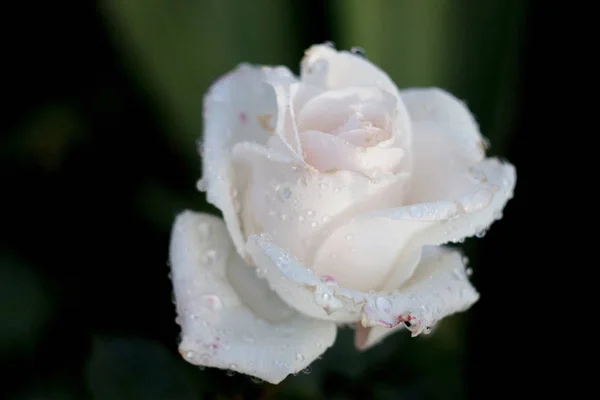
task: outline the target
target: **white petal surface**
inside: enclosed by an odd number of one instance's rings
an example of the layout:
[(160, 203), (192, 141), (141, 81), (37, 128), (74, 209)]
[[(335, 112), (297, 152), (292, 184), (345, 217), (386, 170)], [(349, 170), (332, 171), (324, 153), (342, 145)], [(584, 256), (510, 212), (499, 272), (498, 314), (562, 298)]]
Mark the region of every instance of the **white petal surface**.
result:
[(211, 86), (204, 100), (204, 119), (205, 123), (201, 149), (203, 157), (203, 185), (207, 192), (207, 201), (221, 210), (234, 243), (238, 251), (243, 251), (244, 243), (231, 193), (232, 186), (230, 150), (235, 144), (244, 141), (266, 144), (270, 136), (275, 133), (278, 114), (278, 104), (272, 83), (291, 84), (296, 79), (287, 68), (265, 68), (255, 67), (244, 64), (218, 80)]
[(326, 45), (314, 45), (307, 50), (301, 64), (301, 77), (302, 81), (330, 90), (341, 89), (356, 86), (376, 86), (396, 96), (398, 95), (398, 90), (396, 86), (385, 72), (365, 58), (347, 51), (338, 51), (331, 47)]
[[(335, 323), (308, 318), (290, 309), (270, 291), (266, 282), (258, 277), (244, 274), (252, 269), (243, 263), (233, 248), (224, 223), (214, 216), (186, 211), (178, 215), (173, 228), (170, 251), (171, 269), (179, 323), (182, 328), (182, 339), (178, 349), (187, 361), (193, 364), (232, 370), (257, 377), (274, 384), (281, 382), (288, 375), (302, 370), (334, 343), (336, 332)], [(235, 291), (230, 282), (230, 278), (245, 280), (243, 298)], [(268, 314), (280, 323), (273, 323), (257, 316), (246, 303), (246, 301), (259, 313)], [(241, 286), (239, 280), (234, 286)]]
[(361, 320), (360, 311), (365, 300), (363, 293), (346, 289), (337, 282), (326, 276), (320, 277), (312, 270), (303, 265), (301, 261), (276, 245), (271, 237), (264, 235), (251, 235), (248, 240), (247, 249), (254, 264), (259, 269), (260, 273), (287, 304), (305, 315), (320, 319), (341, 322), (355, 322)]
[[(461, 253), (448, 248), (436, 246), (429, 246), (424, 249), (420, 264), (411, 279), (391, 295), (369, 296), (364, 307), (362, 322), (363, 327), (378, 326), (387, 328), (393, 328), (402, 323), (412, 332), (412, 336), (416, 336), (422, 333), (428, 333), (433, 326), (444, 317), (467, 309), (478, 300), (479, 294), (470, 284)], [(358, 348), (364, 348), (375, 344), (386, 336), (385, 331), (378, 329), (366, 335), (364, 331), (357, 332), (362, 336), (357, 342)], [(393, 329), (388, 329), (389, 333), (393, 333)]]
[(306, 162), (320, 171), (345, 170), (362, 173), (370, 177), (376, 177), (389, 172), (398, 172), (405, 155), (404, 149), (392, 147), (388, 148), (370, 147), (361, 147), (334, 135), (316, 131), (302, 132), (301, 140)]
[(412, 164), (412, 154), (410, 150), (412, 145), (411, 122), (406, 108), (400, 96), (400, 92), (395, 84), (386, 73), (365, 58), (346, 51), (337, 51), (328, 45), (314, 45), (307, 50), (301, 64), (301, 81), (330, 90), (342, 89), (359, 86), (376, 87), (396, 97), (396, 114), (393, 118), (393, 134), (396, 138), (394, 146), (405, 150), (406, 154), (403, 163), (403, 171), (409, 172)]
[[(360, 282), (361, 286), (353, 288), (366, 290), (369, 285), (382, 283), (381, 275), (369, 275), (373, 267), (382, 272), (386, 268), (405, 268), (393, 272), (396, 276), (396, 282), (401, 283), (399, 278), (409, 278), (412, 271), (405, 269), (407, 259), (411, 258), (418, 249), (425, 245), (438, 245), (450, 242), (458, 242), (487, 229), (495, 220), (500, 218), (505, 204), (512, 196), (516, 178), (513, 166), (494, 159), (487, 159), (472, 167), (471, 172), (453, 177), (454, 193), (446, 200), (387, 209), (360, 216), (342, 225), (327, 238), (317, 253), (315, 265), (326, 263), (332, 253), (338, 255), (338, 264), (326, 264), (333, 268), (343, 264), (346, 279), (350, 279), (350, 273), (354, 274), (353, 282)], [(352, 238), (354, 252), (343, 251), (349, 248), (348, 238)], [(334, 276), (337, 271), (330, 271)]]
[(455, 177), (464, 175), (468, 167), (483, 160), (485, 153), (484, 143), (478, 127), (471, 113), (462, 102), (450, 94), (440, 89), (434, 88), (401, 91), (401, 97), (410, 115), (412, 124), (413, 182), (408, 198), (409, 204), (452, 199), (462, 188), (456, 181)]
[(337, 225), (348, 220), (358, 213), (364, 213), (376, 210), (381, 207), (390, 207), (397, 204), (402, 195), (406, 179), (406, 175), (386, 175), (375, 181), (360, 173), (349, 171), (334, 171), (330, 173), (319, 173), (313, 168), (304, 168), (279, 155), (259, 146), (243, 143), (236, 146), (233, 151), (235, 170), (235, 180), (239, 183), (237, 196), (240, 200), (243, 229), (246, 235), (266, 232), (272, 235), (277, 244), (292, 254), (310, 263), (322, 241)]

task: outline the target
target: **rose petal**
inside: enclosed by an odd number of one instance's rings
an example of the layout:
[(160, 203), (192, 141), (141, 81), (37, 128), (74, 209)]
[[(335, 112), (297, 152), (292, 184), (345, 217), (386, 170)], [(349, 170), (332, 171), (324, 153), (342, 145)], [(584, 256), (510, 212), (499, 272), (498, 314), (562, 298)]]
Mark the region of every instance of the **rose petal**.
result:
[(314, 271), (307, 267), (297, 258), (293, 256), (275, 244), (272, 237), (265, 235), (251, 235), (248, 240), (247, 250), (260, 273), (269, 283), (270, 287), (289, 305), (304, 315), (320, 319), (346, 323), (360, 321), (360, 311), (365, 300), (365, 293), (349, 290), (341, 286), (334, 280), (326, 276), (319, 277)]
[(452, 177), (456, 175), (463, 174), (467, 167), (482, 160), (485, 154), (483, 140), (473, 116), (462, 102), (450, 94), (437, 88), (401, 90), (401, 97), (410, 115), (412, 123), (413, 157), (413, 185), (409, 199), (409, 203), (418, 203), (449, 199), (455, 194), (455, 186)]
[[(341, 226), (328, 237), (318, 251), (315, 261), (315, 268), (322, 273), (338, 274), (343, 277), (344, 283), (357, 290), (366, 290), (382, 282), (382, 274), (389, 268), (406, 265), (404, 260), (413, 256), (415, 251), (426, 245), (438, 245), (450, 242), (458, 242), (488, 228), (493, 221), (500, 218), (503, 207), (512, 196), (516, 178), (513, 166), (494, 159), (487, 159), (473, 167), (475, 177), (465, 174), (454, 177), (453, 186), (462, 189), (450, 200), (419, 204), (392, 209), (388, 209), (360, 216)], [(333, 253), (339, 256), (336, 264), (326, 262)], [(354, 252), (346, 250), (352, 246), (347, 240), (350, 236), (355, 244)], [(410, 277), (410, 271), (397, 271), (398, 276)], [(374, 267), (380, 273), (370, 275)], [(480, 180), (480, 176), (486, 176), (485, 180)]]
[(378, 326), (386, 328), (387, 332), (381, 329), (374, 330), (367, 333), (363, 330), (359, 330), (356, 343), (359, 348), (364, 349), (373, 345), (395, 331), (394, 328), (403, 324), (412, 332), (412, 336), (416, 336), (422, 333), (428, 333), (433, 326), (444, 317), (467, 309), (478, 300), (479, 295), (469, 282), (461, 253), (445, 247), (435, 246), (429, 246), (424, 249), (421, 261), (413, 276), (392, 295), (369, 296), (363, 309), (362, 327)]
[[(228, 277), (252, 269), (245, 266), (233, 248), (223, 221), (213, 216), (186, 211), (178, 216), (173, 227), (170, 252), (171, 268), (179, 322), (182, 328), (182, 338), (179, 348), (180, 353), (192, 364), (228, 369), (251, 375), (275, 384), (279, 383), (289, 374), (302, 370), (333, 344), (336, 334), (335, 324), (308, 318), (288, 309), (279, 299), (273, 296), (264, 281), (255, 275), (253, 279), (246, 275), (244, 299), (233, 289)], [(247, 300), (262, 313), (269, 313), (281, 322), (274, 324), (256, 316), (246, 305)]]
[(295, 78), (287, 68), (260, 68), (243, 64), (214, 83), (209, 90), (204, 101), (204, 114), (205, 126), (202, 144), (203, 164), (203, 184), (207, 192), (207, 201), (221, 210), (234, 243), (238, 251), (243, 251), (245, 241), (239, 227), (238, 218), (235, 211), (234, 200), (231, 195), (232, 185), (230, 162), (230, 150), (236, 143), (246, 141), (266, 144), (269, 138), (275, 131), (278, 113), (278, 104), (272, 84), (278, 82), (289, 84), (295, 82)]
[(403, 149), (399, 148), (360, 147), (336, 136), (316, 131), (302, 132), (301, 140), (306, 162), (320, 171), (345, 170), (362, 173), (369, 177), (375, 178), (384, 174), (399, 172), (405, 153)]
[(396, 96), (398, 92), (397, 87), (386, 73), (365, 58), (346, 51), (337, 51), (331, 47), (326, 45), (314, 45), (307, 50), (301, 64), (301, 80), (305, 82), (331, 90), (346, 88), (356, 86), (376, 86)]
[(406, 175), (385, 175), (377, 180), (370, 179), (362, 174), (349, 171), (337, 171), (322, 174), (313, 169), (303, 168), (278, 155), (256, 145), (243, 143), (236, 146), (233, 150), (238, 195), (242, 206), (241, 213), (245, 235), (267, 232), (275, 238), (277, 244), (296, 256), (310, 261), (322, 241), (336, 225), (346, 221), (358, 213), (364, 213), (395, 204), (402, 195), (403, 186), (406, 182)]
[(317, 130), (327, 133), (331, 133), (339, 127), (344, 125), (352, 116), (359, 115), (362, 121), (366, 121), (379, 128), (386, 130), (390, 129), (392, 116), (395, 116), (396, 102), (396, 97), (376, 87), (351, 87), (337, 90), (326, 91), (310, 99), (300, 110), (297, 116), (298, 129), (302, 132), (312, 130)]
[[(395, 147), (403, 148), (406, 152), (403, 162), (402, 170), (407, 172), (411, 170), (412, 160), (412, 152), (407, 150), (412, 147), (411, 123), (407, 110), (404, 105), (397, 87), (387, 74), (365, 58), (346, 51), (337, 51), (327, 45), (314, 45), (307, 50), (301, 64), (301, 81), (330, 90), (342, 89), (355, 86), (375, 86), (393, 95), (396, 99), (396, 115), (392, 127), (395, 140)], [(324, 131), (318, 127), (317, 130)]]

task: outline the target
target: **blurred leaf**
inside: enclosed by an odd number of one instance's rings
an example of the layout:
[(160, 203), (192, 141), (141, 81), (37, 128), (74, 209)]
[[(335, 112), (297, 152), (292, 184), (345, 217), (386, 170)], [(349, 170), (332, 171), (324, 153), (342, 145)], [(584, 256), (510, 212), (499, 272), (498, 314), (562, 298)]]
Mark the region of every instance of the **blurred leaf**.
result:
[(232, 0), (208, 0), (200, 1), (178, 0), (104, 0), (108, 24), (111, 28), (115, 41), (123, 46), (122, 51), (141, 77), (141, 81), (149, 90), (172, 133), (170, 137), (173, 143), (191, 163), (197, 163), (196, 142), (202, 132), (202, 98), (209, 85), (218, 77), (225, 74), (241, 62), (248, 62), (264, 64), (298, 64), (298, 59), (289, 59), (292, 33), (292, 10), (287, 2), (267, 0), (240, 1)]
[(37, 337), (41, 332), (44, 325), (50, 318), (52, 310), (52, 302), (50, 293), (43, 281), (29, 266), (11, 257), (0, 255), (0, 352), (19, 349), (21, 351), (23, 346), (33, 346)]
[(158, 400), (173, 399), (182, 400), (199, 398), (199, 392), (194, 379), (182, 361), (157, 342), (144, 339), (124, 338), (95, 338), (93, 345), (92, 354), (87, 366), (87, 376), (89, 389), (94, 400)]

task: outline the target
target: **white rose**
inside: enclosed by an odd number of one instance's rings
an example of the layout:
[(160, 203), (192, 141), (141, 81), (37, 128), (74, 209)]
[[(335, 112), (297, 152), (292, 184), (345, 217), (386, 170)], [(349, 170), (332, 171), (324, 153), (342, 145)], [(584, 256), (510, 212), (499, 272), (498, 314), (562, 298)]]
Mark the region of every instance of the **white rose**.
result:
[(179, 352), (192, 364), (230, 369), (276, 383), (306, 367), (334, 343), (338, 324), (356, 323), (356, 345), (364, 350), (405, 325), (414, 336), (427, 331), (443, 317), (470, 307), (479, 297), (469, 282), (461, 253), (439, 245), (460, 241), (487, 228), (498, 217), (513, 192), (516, 178), (514, 166), (486, 156), (478, 126), (464, 104), (449, 94), (437, 88), (399, 90), (386, 74), (361, 56), (320, 45), (307, 50), (298, 79), (287, 69), (242, 65), (216, 82), (205, 98), (205, 128), (203, 146), (203, 184), (208, 200), (223, 212), (224, 222), (213, 216), (186, 211), (177, 217), (173, 228), (170, 252), (173, 283), (182, 335)]

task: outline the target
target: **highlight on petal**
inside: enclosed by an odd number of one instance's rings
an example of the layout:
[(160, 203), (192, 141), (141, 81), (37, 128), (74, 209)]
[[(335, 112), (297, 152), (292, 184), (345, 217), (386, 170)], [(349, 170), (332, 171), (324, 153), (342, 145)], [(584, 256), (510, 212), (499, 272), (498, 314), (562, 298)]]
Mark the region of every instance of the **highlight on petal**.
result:
[(408, 198), (409, 203), (420, 203), (451, 199), (464, 188), (463, 184), (457, 184), (456, 178), (465, 176), (469, 167), (482, 161), (485, 155), (484, 140), (472, 115), (466, 106), (459, 100), (450, 94), (440, 89), (434, 88), (405, 90), (401, 92), (402, 99), (410, 115), (412, 132), (413, 178), (413, 184)]
[(231, 179), (230, 152), (235, 144), (241, 142), (254, 142), (266, 145), (267, 141), (275, 132), (278, 115), (277, 97), (272, 85), (276, 83), (283, 85), (290, 85), (297, 80), (288, 69), (283, 67), (271, 68), (254, 67), (243, 63), (237, 68), (218, 80), (212, 85), (204, 99), (204, 131), (201, 146), (203, 161), (203, 175), (200, 186), (202, 190), (207, 190), (207, 201), (221, 210), (234, 243), (238, 251), (243, 251), (244, 239), (240, 230), (236, 209), (231, 193), (235, 188)]
[(413, 122), (428, 122), (436, 124), (444, 130), (443, 134), (448, 136), (446, 142), (451, 146), (445, 150), (451, 152), (456, 156), (466, 158), (472, 162), (481, 161), (485, 154), (485, 147), (484, 140), (480, 133), (479, 128), (472, 114), (464, 103), (449, 93), (439, 88), (415, 88), (400, 91), (401, 98), (408, 111)]
[[(178, 316), (177, 320), (183, 330), (179, 350), (183, 357), (192, 364), (227, 369), (254, 376), (274, 384), (281, 382), (288, 375), (299, 371), (307, 366), (333, 344), (336, 336), (335, 323), (309, 318), (289, 309), (282, 301), (272, 294), (267, 284), (254, 273), (249, 275), (243, 269), (254, 270), (243, 262), (234, 250), (223, 221), (213, 216), (186, 211), (178, 216), (173, 227), (170, 249), (171, 271)], [(234, 287), (243, 286), (242, 294), (236, 291)], [(265, 315), (271, 319), (261, 318), (257, 314)]]
[[(434, 325), (444, 317), (467, 309), (478, 300), (479, 295), (469, 282), (464, 260), (460, 252), (445, 247), (433, 246), (428, 246), (423, 249), (422, 258), (413, 276), (403, 285), (390, 295), (369, 296), (364, 307), (361, 324), (363, 328), (357, 328), (356, 346), (360, 349), (365, 349), (376, 344), (388, 335), (404, 326), (412, 332), (412, 336), (416, 336), (422, 333), (428, 333)], [(363, 329), (373, 327), (374, 329)]]

